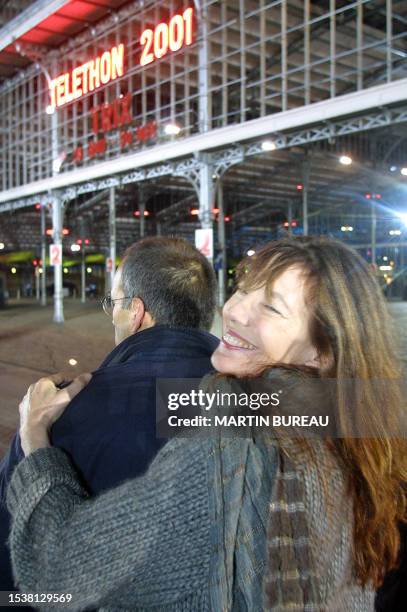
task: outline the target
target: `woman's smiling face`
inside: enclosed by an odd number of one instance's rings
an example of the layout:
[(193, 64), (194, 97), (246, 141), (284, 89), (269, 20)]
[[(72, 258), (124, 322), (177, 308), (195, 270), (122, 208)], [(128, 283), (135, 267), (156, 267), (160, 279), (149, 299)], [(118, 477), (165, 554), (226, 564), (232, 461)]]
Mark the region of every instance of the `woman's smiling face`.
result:
[(221, 373), (243, 376), (257, 373), (265, 367), (278, 363), (305, 365), (318, 368), (317, 351), (311, 342), (309, 334), (310, 311), (306, 303), (306, 288), (303, 270), (296, 266), (287, 269), (274, 281), (272, 296), (267, 297), (265, 287), (249, 291), (237, 290), (225, 304), (223, 310), (223, 334), (221, 342), (212, 357), (212, 365)]

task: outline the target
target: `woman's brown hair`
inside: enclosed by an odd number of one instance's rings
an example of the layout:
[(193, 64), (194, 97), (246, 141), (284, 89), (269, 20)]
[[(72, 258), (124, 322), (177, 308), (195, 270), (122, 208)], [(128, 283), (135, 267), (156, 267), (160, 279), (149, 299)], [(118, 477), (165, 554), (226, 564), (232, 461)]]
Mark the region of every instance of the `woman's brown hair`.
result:
[(386, 303), (374, 274), (366, 262), (352, 249), (337, 240), (321, 237), (285, 238), (272, 242), (241, 262), (237, 272), (238, 285), (247, 290), (264, 286), (269, 294), (276, 278), (289, 267), (300, 266), (307, 278), (308, 300), (311, 311), (310, 335), (319, 355), (322, 365), (318, 373), (322, 377), (337, 379), (335, 410), (338, 437), (327, 442), (328, 447), (342, 464), (354, 510), (354, 563), (357, 580), (364, 586), (370, 581), (376, 588), (382, 583), (385, 573), (397, 566), (400, 546), (399, 523), (406, 522), (407, 445), (403, 432), (396, 428), (405, 421), (405, 399), (401, 391), (402, 367)]

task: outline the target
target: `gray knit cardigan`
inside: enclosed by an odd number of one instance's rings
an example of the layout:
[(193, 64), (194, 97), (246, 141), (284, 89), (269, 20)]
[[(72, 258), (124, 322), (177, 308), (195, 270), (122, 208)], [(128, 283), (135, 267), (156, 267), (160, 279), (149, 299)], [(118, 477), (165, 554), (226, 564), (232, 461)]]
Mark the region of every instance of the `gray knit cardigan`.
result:
[[(206, 439), (173, 439), (160, 451), (145, 475), (92, 499), (88, 497), (66, 455), (57, 448), (40, 449), (30, 455), (16, 468), (9, 488), (8, 505), (14, 520), (10, 540), (13, 566), (17, 583), (24, 592), (72, 593), (72, 602), (65, 609), (83, 610), (89, 607), (107, 610), (131, 610), (135, 612), (259, 612), (271, 609), (276, 612), (285, 612), (288, 608), (278, 603), (270, 609), (264, 602), (264, 577), (269, 570), (275, 572), (271, 578), (281, 585), (278, 566), (270, 570), (267, 560), (267, 532), (276, 474), (279, 469), (279, 452), (277, 444), (261, 440), (219, 436)], [(306, 496), (304, 504), (308, 514), (323, 606), (307, 608), (306, 612), (316, 609), (343, 612), (371, 612), (374, 608), (374, 591), (360, 589), (353, 579), (351, 557), (351, 514), (341, 479), (332, 474), (333, 492), (337, 495), (338, 509), (327, 533), (326, 509), (321, 502), (321, 488), (312, 468), (307, 466), (303, 473)]]

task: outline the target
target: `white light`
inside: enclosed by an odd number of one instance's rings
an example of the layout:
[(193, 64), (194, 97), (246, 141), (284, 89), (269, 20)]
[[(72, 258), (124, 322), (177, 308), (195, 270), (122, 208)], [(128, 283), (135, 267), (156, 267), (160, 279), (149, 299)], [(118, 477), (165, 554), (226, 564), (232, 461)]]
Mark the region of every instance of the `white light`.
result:
[(43, 272), (43, 268), (40, 267), (38, 270), (39, 274), (42, 274)]
[(90, 273), (88, 274), (92, 273), (92, 268), (91, 267), (87, 267), (86, 269), (87, 273)]
[(52, 169), (54, 173), (59, 173), (60, 170), (63, 162), (64, 161), (60, 158), (56, 158), (58, 159), (54, 159), (52, 163)]
[(407, 167), (403, 167), (402, 169), (401, 167), (400, 173), (405, 176), (407, 176)]
[(52, 164), (52, 169), (54, 174), (60, 173), (59, 172), (63, 164), (67, 157), (66, 151), (62, 151), (58, 156), (57, 158), (53, 159)]
[(339, 162), (343, 165), (351, 165), (352, 163), (352, 158), (349, 156), (343, 155), (339, 158)]
[(71, 250), (72, 252), (76, 252), (80, 251), (80, 245), (76, 244), (72, 244), (71, 246)]
[(65, 267), (63, 270), (63, 271), (66, 275), (68, 272), (68, 268)]
[(389, 170), (391, 171), (389, 172), (395, 172), (397, 170), (397, 166), (392, 165)]
[(341, 226), (341, 231), (344, 231), (342, 232), (346, 231), (346, 226)]
[(76, 359), (72, 358), (70, 359), (69, 359), (68, 363), (70, 364), (68, 365), (74, 366), (78, 364), (76, 363), (78, 363)]
[(11, 269), (11, 273), (14, 274), (16, 274), (17, 270), (15, 267), (12, 267)]
[(388, 261), (388, 257), (387, 256), (383, 256), (382, 260), (383, 258), (383, 261)]
[(247, 256), (253, 256), (255, 253), (256, 252), (252, 249), (249, 249), (247, 252)]
[(51, 105), (47, 105), (46, 110), (46, 114), (51, 115), (55, 112), (55, 106)]
[(276, 149), (276, 146), (274, 142), (270, 140), (266, 140), (261, 143), (261, 147), (263, 151), (272, 151)]
[(381, 265), (380, 267), (379, 265), (379, 270), (382, 271), (390, 271), (392, 270), (392, 266), (388, 265)]
[(0, 250), (3, 250), (5, 248), (5, 244), (2, 242), (0, 242)]
[(166, 135), (177, 135), (180, 133), (181, 129), (178, 125), (174, 124), (168, 124), (164, 126), (164, 131)]
[(398, 217), (403, 221), (406, 226), (407, 226), (407, 213), (401, 213), (397, 215), (399, 216)]
[(347, 230), (348, 228), (348, 231), (353, 231), (353, 227), (352, 226), (348, 226)]
[(401, 230), (390, 230), (389, 233), (391, 235), (401, 235)]

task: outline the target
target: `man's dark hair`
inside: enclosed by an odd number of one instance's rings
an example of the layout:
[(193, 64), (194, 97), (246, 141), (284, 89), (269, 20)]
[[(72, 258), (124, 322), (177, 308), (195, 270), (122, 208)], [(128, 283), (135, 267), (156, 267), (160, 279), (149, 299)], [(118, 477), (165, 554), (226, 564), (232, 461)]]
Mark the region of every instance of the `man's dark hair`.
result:
[(189, 327), (209, 330), (213, 321), (216, 301), (216, 278), (213, 268), (206, 258), (194, 246), (184, 239), (168, 237), (147, 237), (133, 244), (125, 252), (122, 264), (121, 284), (125, 295), (131, 297), (139, 297), (156, 323), (174, 327)]

